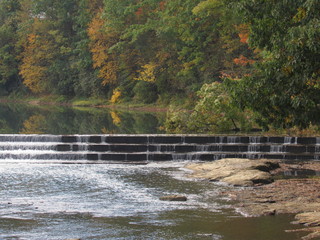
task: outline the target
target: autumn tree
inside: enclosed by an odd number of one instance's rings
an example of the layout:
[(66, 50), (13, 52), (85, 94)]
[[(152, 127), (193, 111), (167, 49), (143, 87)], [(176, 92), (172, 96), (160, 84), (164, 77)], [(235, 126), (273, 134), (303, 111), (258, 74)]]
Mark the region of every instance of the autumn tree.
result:
[(48, 90), (47, 81), (48, 68), (51, 63), (53, 59), (52, 52), (52, 44), (49, 39), (45, 38), (45, 36), (38, 35), (34, 33), (29, 34), (24, 45), (24, 50), (21, 56), (22, 62), (20, 69), (20, 73), (23, 79), (23, 83), (34, 93), (42, 93)]
[(117, 43), (118, 37), (116, 32), (110, 27), (105, 27), (105, 21), (101, 18), (102, 10), (100, 9), (95, 15), (90, 23), (88, 27), (88, 33), (90, 40), (90, 45), (89, 43), (91, 54), (92, 52), (93, 67), (98, 70), (98, 76), (101, 80), (101, 84), (104, 86), (108, 84), (113, 85), (117, 83), (117, 79), (118, 63), (115, 54), (111, 53), (110, 49), (113, 45)]
[(105, 94), (105, 88), (100, 85), (101, 81), (98, 77), (93, 66), (92, 55), (90, 48), (90, 39), (88, 33), (88, 28), (90, 23), (96, 14), (98, 9), (101, 9), (103, 6), (103, 0), (81, 0), (76, 3), (78, 4), (76, 10), (75, 15), (73, 18), (74, 39), (73, 43), (72, 48), (71, 66), (75, 73), (74, 83), (73, 81), (74, 87), (75, 95), (88, 97), (93, 96), (100, 96)]
[[(99, 92), (93, 85), (96, 80), (92, 66), (91, 57), (88, 44), (87, 27), (90, 20), (90, 8), (88, 0), (77, 1), (73, 0), (61, 1), (54, 0), (46, 1), (39, 0), (35, 1), (23, 0), (25, 6), (23, 10), (24, 13), (23, 22), (20, 26), (20, 38), (23, 46), (21, 73), (27, 86), (35, 85), (30, 82), (41, 82), (41, 87), (35, 92), (43, 92), (73, 96), (77, 93), (90, 95)], [(33, 35), (36, 41), (30, 43)], [(87, 81), (92, 81), (92, 83), (83, 83)], [(31, 74), (35, 74), (35, 79)], [(43, 54), (45, 51), (47, 55)]]

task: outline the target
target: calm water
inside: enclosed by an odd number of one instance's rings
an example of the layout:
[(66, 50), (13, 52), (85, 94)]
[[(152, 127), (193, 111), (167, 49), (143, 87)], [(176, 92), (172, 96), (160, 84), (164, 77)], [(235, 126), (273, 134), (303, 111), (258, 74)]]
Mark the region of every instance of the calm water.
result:
[(22, 133), (27, 134), (31, 133), (48, 134), (96, 134), (100, 133), (109, 134), (120, 133), (118, 134), (160, 133), (159, 127), (161, 127), (165, 117), (165, 113), (131, 112), (111, 110), (104, 108), (76, 108), (45, 106), (34, 106), (23, 104), (12, 104), (0, 103), (0, 133), (12, 133), (17, 134)]
[[(42, 239), (67, 239), (71, 238), (90, 239), (182, 239), (247, 240), (295, 240), (301, 237), (295, 233), (285, 233), (284, 229), (292, 229), (298, 227), (290, 224), (292, 216), (282, 216), (253, 218), (244, 218), (231, 208), (232, 203), (220, 197), (219, 192), (229, 190), (227, 186), (201, 181), (192, 180), (185, 178), (184, 162), (149, 163), (148, 165), (102, 164), (65, 164), (57, 162), (53, 164), (45, 163), (36, 163), (31, 161), (25, 162), (1, 161), (0, 167), (0, 239)], [(59, 107), (42, 107), (12, 104), (10, 105), (0, 104), (0, 133), (88, 134), (95, 133), (158, 133), (164, 118), (164, 114), (118, 112), (105, 109), (75, 109)], [(188, 202), (161, 202), (158, 197), (169, 194), (182, 194), (188, 197)]]

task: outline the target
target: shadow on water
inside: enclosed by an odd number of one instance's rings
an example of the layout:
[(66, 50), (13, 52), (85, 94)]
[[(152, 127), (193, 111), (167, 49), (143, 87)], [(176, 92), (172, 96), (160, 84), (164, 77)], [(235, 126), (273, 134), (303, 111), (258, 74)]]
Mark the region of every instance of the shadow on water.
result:
[(165, 113), (155, 113), (131, 111), (122, 111), (112, 110), (105, 108), (101, 109), (93, 108), (74, 108), (58, 106), (36, 106), (21, 104), (14, 104), (0, 103), (0, 133), (15, 134), (101, 134), (119, 134), (162, 133), (159, 129), (163, 122), (165, 117)]

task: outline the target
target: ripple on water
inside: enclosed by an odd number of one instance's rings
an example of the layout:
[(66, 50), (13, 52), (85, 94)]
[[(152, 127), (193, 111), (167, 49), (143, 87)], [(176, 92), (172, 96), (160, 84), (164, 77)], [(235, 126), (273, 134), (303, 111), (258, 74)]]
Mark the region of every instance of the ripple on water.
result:
[[(97, 239), (229, 239), (220, 237), (225, 234), (221, 224), (229, 221), (229, 217), (237, 216), (234, 212), (227, 210), (228, 204), (219, 197), (219, 192), (229, 187), (213, 183), (185, 179), (182, 173), (183, 162), (174, 163), (167, 162), (165, 163), (153, 163), (141, 166), (116, 164), (112, 165), (78, 164), (71, 165), (55, 164), (36, 164), (20, 163), (2, 164), (0, 170), (0, 222), (0, 239), (66, 239), (70, 238)], [(160, 201), (158, 197), (170, 194), (182, 194), (187, 196), (188, 202), (170, 202)], [(285, 240), (282, 236), (276, 240)]]

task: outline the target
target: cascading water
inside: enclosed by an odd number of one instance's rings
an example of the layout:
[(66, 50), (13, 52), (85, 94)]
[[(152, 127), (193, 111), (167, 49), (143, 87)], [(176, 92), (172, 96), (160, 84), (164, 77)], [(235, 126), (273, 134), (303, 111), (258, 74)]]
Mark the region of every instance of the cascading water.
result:
[(97, 163), (126, 161), (131, 162), (166, 161), (170, 160), (179, 161), (183, 160), (210, 161), (227, 157), (236, 158), (249, 158), (253, 159), (258, 158), (298, 160), (319, 160), (320, 138), (266, 137), (215, 136), (203, 135), (95, 135), (0, 135), (0, 160), (7, 160), (54, 161), (86, 161)]
[(320, 137), (316, 137), (316, 141), (315, 152), (319, 155), (315, 155), (315, 159), (318, 160), (320, 160)]
[(271, 145), (270, 148), (270, 152), (277, 153), (282, 153), (286, 150), (284, 150), (286, 146), (284, 145)]
[(227, 139), (227, 143), (230, 144), (234, 144), (239, 143), (239, 137), (235, 136), (228, 136)]
[(249, 143), (253, 144), (257, 144), (261, 143), (261, 137), (259, 136), (250, 136), (249, 139)]
[(256, 144), (252, 144), (248, 145), (248, 152), (251, 153), (255, 153), (260, 152), (260, 146)]
[(284, 144), (291, 144), (292, 142), (292, 137), (284, 137)]
[[(2, 189), (0, 193), (0, 239), (70, 239), (74, 238), (93, 239), (126, 239), (130, 234), (138, 239), (203, 239), (228, 240), (265, 239), (264, 232), (255, 230), (267, 224), (278, 230), (271, 240), (282, 240), (295, 239), (289, 234), (284, 232), (289, 226), (281, 226), (276, 222), (281, 216), (266, 219), (236, 218), (237, 214), (228, 209), (228, 203), (221, 199), (219, 193), (227, 191), (227, 186), (199, 181), (182, 178), (182, 167), (189, 161), (210, 161), (228, 157), (257, 158), (280, 158), (284, 155), (296, 160), (301, 158), (315, 160), (319, 155), (316, 149), (320, 146), (318, 139), (297, 139), (297, 145), (294, 140), (283, 148), (286, 154), (276, 152), (285, 141), (283, 138), (271, 138), (225, 137), (190, 135), (183, 136), (173, 135), (66, 135), (61, 136), (47, 135), (0, 135), (0, 178)], [(163, 202), (159, 200), (160, 195), (183, 194), (188, 197), (188, 202)], [(240, 234), (247, 225), (245, 231), (251, 233), (242, 237), (234, 230), (230, 231), (230, 225), (241, 225)], [(61, 163), (125, 163), (144, 163), (143, 167), (132, 164), (58, 164)], [(287, 216), (283, 221), (289, 225), (290, 220)], [(243, 221), (251, 221), (244, 225)], [(34, 162), (42, 164), (28, 164)]]

